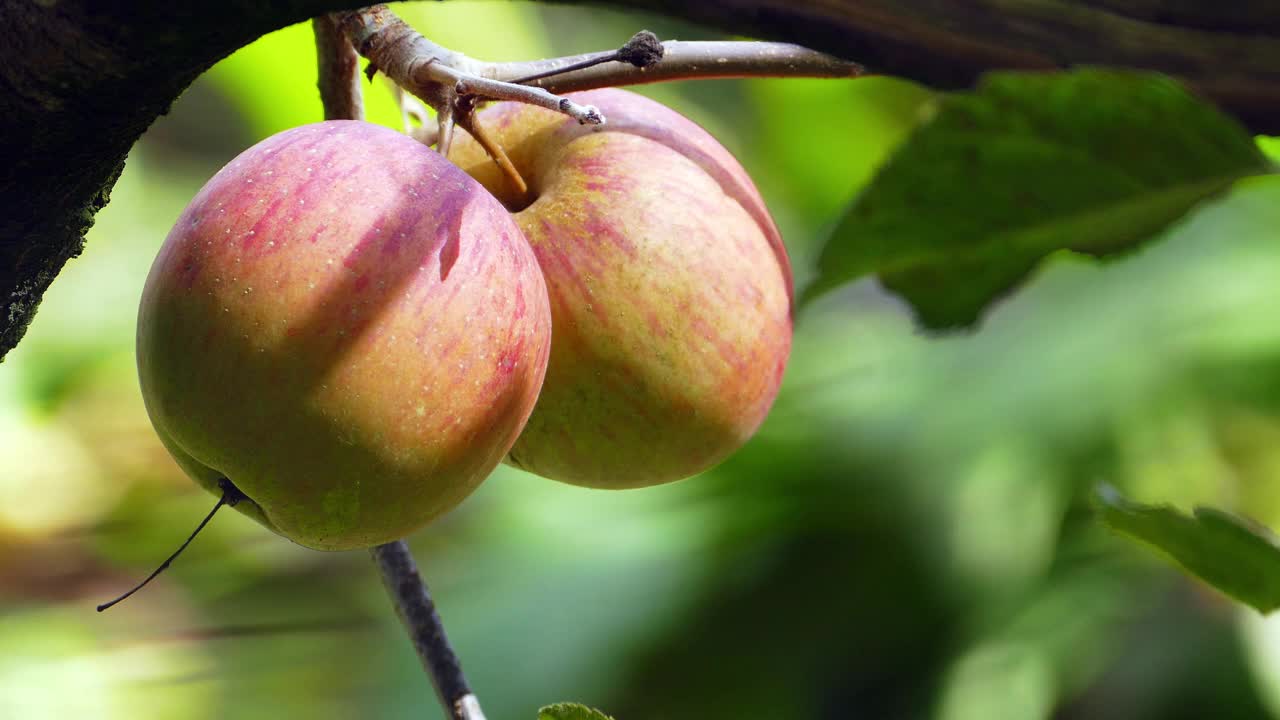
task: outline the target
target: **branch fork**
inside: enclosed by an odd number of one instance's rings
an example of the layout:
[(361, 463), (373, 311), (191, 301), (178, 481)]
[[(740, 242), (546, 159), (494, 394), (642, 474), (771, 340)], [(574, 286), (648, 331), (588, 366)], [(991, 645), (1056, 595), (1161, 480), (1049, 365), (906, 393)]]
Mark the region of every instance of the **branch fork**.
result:
[(533, 87), (487, 76), (483, 72), (490, 66), (432, 43), (402, 21), (385, 5), (376, 5), (360, 10), (339, 14), (339, 23), (354, 47), (378, 69), (400, 86), (432, 107), (441, 118), (441, 140), (447, 138), (446, 125), (451, 121), (447, 116), (461, 116), (484, 100), (504, 100), (528, 103), (566, 114), (582, 123), (603, 124), (604, 118), (596, 108), (579, 104), (539, 87)]
[[(380, 71), (405, 92), (436, 110), (436, 133), (421, 131), (411, 133), (448, 157), (456, 126), (472, 135), (522, 193), (527, 186), (501, 149), (481, 128), (475, 112), (480, 103), (493, 100), (527, 103), (567, 115), (584, 124), (602, 125), (607, 119), (593, 106), (580, 104), (559, 94), (576, 90), (679, 79), (739, 77), (855, 77), (864, 73), (861, 65), (794, 45), (757, 42), (662, 42), (652, 32), (640, 31), (616, 51), (515, 63), (485, 63), (435, 44), (407, 25), (383, 4), (334, 15), (336, 25), (370, 64), (369, 74)], [(401, 107), (407, 119), (416, 104), (402, 98)]]

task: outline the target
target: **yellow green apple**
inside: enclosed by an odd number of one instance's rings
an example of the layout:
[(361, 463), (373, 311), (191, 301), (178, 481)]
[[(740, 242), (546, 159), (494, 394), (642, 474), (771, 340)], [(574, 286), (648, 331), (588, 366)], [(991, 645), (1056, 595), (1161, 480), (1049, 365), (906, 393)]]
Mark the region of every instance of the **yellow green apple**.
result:
[(354, 121), (331, 121), (288, 130), (251, 147), (212, 178), (186, 209), (162, 246), (145, 285), (138, 318), (137, 360), (147, 410), (159, 436), (189, 475), (216, 494), (218, 480), (226, 476), (248, 499), (235, 506), (271, 529), (301, 545), (328, 550), (368, 547), (403, 537), (463, 501), (506, 455), (531, 412), (545, 373), (551, 325), (546, 289), (534, 254), (504, 207), (478, 183), (425, 146), (392, 130)]

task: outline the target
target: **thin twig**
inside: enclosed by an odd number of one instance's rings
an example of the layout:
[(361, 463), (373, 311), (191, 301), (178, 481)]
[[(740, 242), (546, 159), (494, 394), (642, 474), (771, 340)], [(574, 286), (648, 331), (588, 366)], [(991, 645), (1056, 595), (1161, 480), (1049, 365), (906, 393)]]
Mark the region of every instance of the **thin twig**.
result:
[(415, 97), (405, 92), (403, 88), (393, 82), (387, 81), (395, 101), (400, 110), (403, 127), (406, 134), (411, 134), (411, 130), (415, 127), (414, 122), (419, 126), (428, 124), (433, 119), (425, 105)]
[(407, 545), (402, 540), (372, 548), (371, 552), (396, 611), (412, 640), (415, 649), (433, 683), (441, 703), (450, 714), (451, 720), (485, 720), (479, 704), (462, 671), (459, 659), (449, 643), (441, 620)]
[(542, 88), (486, 78), (459, 71), (440, 64), (432, 63), (421, 66), (423, 74), (432, 79), (453, 80), (455, 91), (461, 95), (473, 95), (484, 99), (522, 102), (563, 113), (583, 124), (603, 124), (605, 119), (598, 109), (589, 105), (582, 105), (567, 98), (561, 97)]
[(548, 77), (585, 69), (608, 62), (624, 62), (641, 69), (649, 67), (660, 61), (664, 55), (665, 48), (656, 35), (648, 30), (643, 30), (638, 32), (618, 50), (587, 55), (580, 60), (565, 65), (549, 68), (524, 77), (514, 78), (509, 81), (519, 84), (525, 84)]
[(508, 81), (518, 84), (529, 84), (547, 77), (568, 73), (575, 71), (582, 70), (602, 64), (617, 61), (617, 51), (606, 51), (577, 56), (569, 63), (562, 65), (555, 65), (526, 76), (512, 78)]
[[(406, 629), (443, 706), (452, 720), (485, 720), (477, 699), (470, 689), (458, 659), (449, 643), (442, 623), (407, 545), (402, 540), (375, 547), (370, 550), (397, 613)], [(329, 26), (316, 21), (317, 48), (321, 53), (319, 65), (323, 101), (326, 119), (358, 119), (364, 116), (359, 91), (359, 69), (355, 63), (326, 61), (325, 53), (335, 57), (355, 57), (354, 49), (345, 34), (329, 35)], [(325, 93), (324, 88), (331, 88), (335, 92)], [(452, 112), (440, 116), (452, 118)]]
[(416, 97), (408, 93), (400, 86), (392, 81), (388, 80), (395, 100), (400, 109), (404, 132), (425, 145), (431, 146), (436, 144), (439, 136), (438, 128), (426, 106)]
[(595, 65), (579, 69), (568, 69), (584, 60), (598, 55), (574, 56), (525, 62), (496, 63), (486, 69), (485, 74), (496, 79), (530, 83), (558, 94), (604, 87), (688, 79), (783, 77), (852, 78), (866, 73), (861, 65), (799, 46), (785, 43), (745, 41), (669, 41), (662, 42), (664, 52), (660, 61), (645, 67), (619, 62)]

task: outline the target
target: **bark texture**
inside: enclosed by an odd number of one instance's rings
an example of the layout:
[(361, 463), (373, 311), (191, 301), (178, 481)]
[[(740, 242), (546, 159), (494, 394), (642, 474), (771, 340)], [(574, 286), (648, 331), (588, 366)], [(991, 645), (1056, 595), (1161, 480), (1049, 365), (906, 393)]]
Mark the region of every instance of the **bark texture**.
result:
[[(133, 143), (195, 77), (227, 54), (267, 32), (327, 12), (359, 6), (342, 0), (235, 0), (192, 4), (153, 0), (122, 4), (83, 0), (10, 0), (0, 3), (0, 23), (7, 35), (0, 47), (0, 358), (19, 341), (45, 289), (68, 259), (78, 254), (96, 211), (102, 207)], [(798, 43), (861, 62), (874, 72), (910, 78), (942, 89), (967, 86), (983, 71), (996, 68), (1051, 69), (1086, 63), (1156, 70), (1180, 76), (1256, 132), (1280, 133), (1280, 11), (1273, 0), (1238, 0), (1232, 3), (1206, 3), (1201, 0), (706, 0), (613, 0), (610, 4), (680, 16), (715, 29)]]

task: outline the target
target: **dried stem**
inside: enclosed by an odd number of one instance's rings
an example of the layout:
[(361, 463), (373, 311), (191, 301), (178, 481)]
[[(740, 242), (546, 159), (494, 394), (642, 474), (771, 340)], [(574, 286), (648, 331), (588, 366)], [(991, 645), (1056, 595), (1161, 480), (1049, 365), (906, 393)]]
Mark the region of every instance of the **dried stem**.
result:
[(432, 63), (421, 67), (427, 77), (453, 81), (455, 91), (461, 95), (468, 95), (489, 100), (500, 100), (520, 102), (537, 106), (563, 113), (583, 124), (602, 124), (606, 121), (600, 111), (592, 106), (579, 104), (541, 88), (485, 78), (456, 70), (443, 65)]
[(519, 197), (526, 198), (528, 191), (527, 184), (500, 144), (485, 131), (475, 111), (473, 106), (468, 106), (467, 111), (456, 118), (458, 125), (464, 128), (481, 146), (496, 163), (507, 178)]
[[(370, 551), (394, 606), (430, 678), (442, 705), (452, 720), (485, 720), (477, 698), (472, 692), (462, 671), (460, 663), (449, 642), (442, 622), (406, 543), (398, 541), (375, 547)], [(363, 119), (363, 107), (360, 95), (360, 74), (354, 48), (346, 35), (338, 31), (339, 21), (334, 15), (315, 19), (314, 23), (319, 61), (319, 84), (326, 119)], [(220, 504), (228, 502), (226, 494)]]

